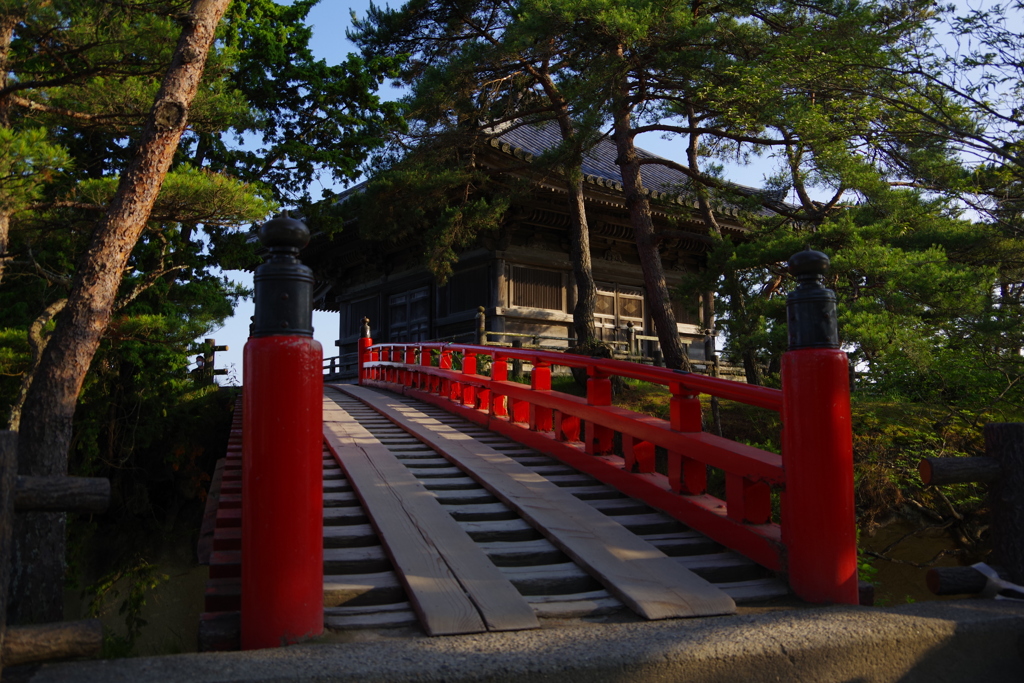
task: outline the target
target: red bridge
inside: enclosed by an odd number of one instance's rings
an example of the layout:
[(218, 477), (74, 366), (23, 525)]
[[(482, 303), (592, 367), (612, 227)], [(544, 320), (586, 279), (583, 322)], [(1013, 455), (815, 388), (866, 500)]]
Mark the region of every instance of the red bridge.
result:
[[(238, 647), (249, 648), (279, 645), (335, 628), (364, 628), (417, 623), (430, 635), (537, 628), (541, 618), (630, 610), (644, 620), (730, 614), (738, 603), (790, 594), (814, 603), (857, 603), (858, 591), (847, 358), (834, 339), (834, 308), (821, 307), (820, 258), (804, 262), (796, 305), (791, 305), (791, 350), (784, 356), (781, 391), (623, 361), (494, 346), (429, 343), (373, 345), (367, 333), (360, 343), (358, 385), (322, 385), (320, 346), (306, 329), (309, 314), (265, 305), (303, 298), (282, 290), (278, 271), (297, 268), (295, 239), (283, 232), (271, 241), (271, 260), (257, 272), (256, 333), (246, 346), (243, 413), (222, 470), (206, 536), (212, 550), (203, 639), (207, 647)], [(773, 453), (703, 432), (700, 399), (702, 393), (780, 413), (782, 453)], [(661, 385), (671, 394), (668, 420), (613, 406), (614, 376)], [(551, 390), (552, 372), (586, 373), (585, 398)], [(529, 366), (530, 385), (509, 380), (509, 363)]]

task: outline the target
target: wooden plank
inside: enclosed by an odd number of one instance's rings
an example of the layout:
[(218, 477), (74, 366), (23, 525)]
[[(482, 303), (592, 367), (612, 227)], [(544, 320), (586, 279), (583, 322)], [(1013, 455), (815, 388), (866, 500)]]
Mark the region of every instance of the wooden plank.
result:
[(730, 614), (736, 611), (735, 602), (726, 594), (600, 512), (571, 494), (572, 490), (557, 486), (490, 447), (462, 436), (454, 429), (402, 402), (360, 386), (338, 386), (340, 390), (364, 402), (447, 457), (505, 503), (514, 508), (549, 539), (602, 583), (608, 590), (641, 616), (652, 619)]
[(539, 628), (539, 623), (531, 607), (437, 501), (386, 447), (382, 445), (342, 409), (325, 396), (324, 403), (324, 429), (328, 444), (338, 458), (389, 554), (427, 633), (432, 635)]

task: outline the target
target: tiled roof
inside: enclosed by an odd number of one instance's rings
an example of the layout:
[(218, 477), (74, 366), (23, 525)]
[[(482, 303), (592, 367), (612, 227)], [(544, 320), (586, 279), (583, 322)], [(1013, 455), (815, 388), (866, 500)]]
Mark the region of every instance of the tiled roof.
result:
[[(560, 131), (554, 121), (540, 125), (525, 125), (503, 131), (498, 136), (499, 140), (534, 156), (538, 156), (562, 143)], [(585, 155), (582, 168), (584, 174), (621, 183), (621, 175), (619, 167), (615, 162), (617, 155), (614, 143), (605, 137)], [(651, 164), (642, 166), (642, 174), (644, 186), (649, 189), (677, 195), (687, 183), (686, 175), (662, 165)], [(641, 158), (663, 158), (638, 147), (637, 152)]]
[[(491, 139), (491, 146), (520, 158), (537, 157), (562, 143), (561, 135), (556, 122), (550, 121), (536, 125), (523, 125), (516, 127), (507, 127)], [(621, 191), (622, 178), (620, 168), (615, 162), (617, 155), (615, 144), (609, 138), (604, 138), (585, 154), (582, 168), (586, 181)], [(644, 164), (641, 168), (642, 180), (645, 190), (655, 198), (665, 199), (681, 204), (696, 206), (694, 199), (679, 196), (690, 181), (683, 173), (662, 164)], [(660, 159), (665, 158), (637, 147), (637, 153), (641, 158)], [(745, 190), (744, 194), (761, 192), (756, 188), (730, 183), (733, 188)], [(736, 215), (738, 207), (729, 206), (716, 209), (730, 215)], [(766, 209), (760, 209), (764, 213), (771, 213)]]

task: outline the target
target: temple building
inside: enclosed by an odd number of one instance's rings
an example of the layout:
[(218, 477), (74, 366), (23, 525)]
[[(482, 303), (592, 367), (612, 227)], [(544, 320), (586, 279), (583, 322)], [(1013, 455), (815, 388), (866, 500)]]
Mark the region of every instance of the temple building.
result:
[[(515, 127), (491, 138), (484, 164), (529, 178), (535, 190), (507, 211), (502, 227), (460, 254), (449, 281), (441, 287), (424, 265), (422, 244), (366, 242), (350, 227), (332, 239), (317, 235), (301, 255), (317, 277), (314, 307), (339, 314), (338, 355), (354, 355), (362, 317), (369, 317), (374, 342), (404, 342), (445, 339), (474, 341), (479, 307), (483, 307), (490, 341), (509, 343), (518, 338), (494, 333), (533, 335), (541, 346), (564, 347), (571, 344), (575, 287), (570, 261), (569, 225), (565, 188), (558, 177), (530, 171), (529, 161), (560, 142), (556, 125)], [(628, 330), (640, 340), (639, 351), (645, 355), (657, 355), (657, 341), (642, 338), (655, 335), (643, 284), (643, 276), (629, 220), (613, 143), (605, 139), (588, 154), (583, 164), (585, 199), (594, 276), (599, 292), (596, 310), (598, 333), (601, 340), (623, 342)], [(643, 182), (650, 196), (655, 229), (666, 234), (660, 245), (667, 286), (674, 292), (684, 273), (702, 268), (708, 244), (707, 232), (692, 203), (680, 195), (686, 176), (663, 165), (643, 165)], [(673, 307), (680, 335), (691, 359), (704, 360), (705, 329), (713, 326), (713, 301), (710, 293), (674, 300)], [(723, 232), (738, 237), (745, 232), (732, 211), (717, 214)], [(656, 157), (640, 149), (641, 156)]]

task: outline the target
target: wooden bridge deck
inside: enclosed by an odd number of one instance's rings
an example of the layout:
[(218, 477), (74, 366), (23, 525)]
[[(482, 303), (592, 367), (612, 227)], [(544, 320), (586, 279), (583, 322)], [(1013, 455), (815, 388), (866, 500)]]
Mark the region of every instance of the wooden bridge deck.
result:
[[(537, 628), (540, 619), (593, 616), (618, 612), (651, 619), (734, 613), (735, 603), (756, 602), (786, 595), (789, 589), (764, 568), (685, 527), (677, 521), (556, 460), (435, 407), (386, 392), (356, 386), (335, 385), (325, 390), (324, 507), (325, 622), (329, 629), (371, 629), (417, 625), (430, 635)], [(239, 593), (240, 530), (232, 521), (236, 514), (222, 503), (212, 535), (211, 580), (207, 593), (206, 630), (219, 633), (237, 621), (229, 615)], [(228, 462), (224, 474), (229, 505), (233, 505), (232, 468), (239, 465)], [(234, 639), (219, 637), (220, 647)], [(219, 647), (214, 636), (206, 647)]]

